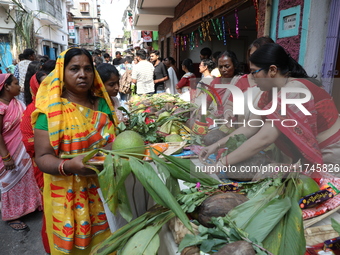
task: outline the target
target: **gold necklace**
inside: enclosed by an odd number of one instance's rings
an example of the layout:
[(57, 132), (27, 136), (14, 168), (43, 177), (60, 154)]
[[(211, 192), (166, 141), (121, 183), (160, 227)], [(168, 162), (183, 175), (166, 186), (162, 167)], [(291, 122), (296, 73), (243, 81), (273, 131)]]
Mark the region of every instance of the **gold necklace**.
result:
[(0, 99), (9, 103), (11, 100), (7, 100), (3, 98), (0, 98)]

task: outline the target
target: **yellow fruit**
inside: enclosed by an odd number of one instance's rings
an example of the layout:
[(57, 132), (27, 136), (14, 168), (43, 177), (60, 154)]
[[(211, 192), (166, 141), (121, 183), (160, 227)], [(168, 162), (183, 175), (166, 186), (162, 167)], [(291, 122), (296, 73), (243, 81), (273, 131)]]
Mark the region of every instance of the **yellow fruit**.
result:
[[(113, 143), (112, 150), (119, 150), (124, 149), (123, 153), (133, 153), (144, 154), (146, 149), (145, 150), (144, 141), (140, 135), (136, 132), (129, 130), (121, 133), (117, 136)], [(139, 158), (143, 158), (143, 156), (138, 156)]]

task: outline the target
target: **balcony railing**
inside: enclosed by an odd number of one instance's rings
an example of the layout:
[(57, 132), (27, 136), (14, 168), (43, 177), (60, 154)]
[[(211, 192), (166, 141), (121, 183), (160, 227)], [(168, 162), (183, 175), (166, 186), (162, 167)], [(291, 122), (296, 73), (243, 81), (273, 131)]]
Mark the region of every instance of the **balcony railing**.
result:
[(39, 7), (42, 12), (49, 14), (53, 17), (54, 17), (58, 20), (61, 20), (62, 18), (62, 13), (61, 2), (63, 1), (57, 0), (39, 0)]

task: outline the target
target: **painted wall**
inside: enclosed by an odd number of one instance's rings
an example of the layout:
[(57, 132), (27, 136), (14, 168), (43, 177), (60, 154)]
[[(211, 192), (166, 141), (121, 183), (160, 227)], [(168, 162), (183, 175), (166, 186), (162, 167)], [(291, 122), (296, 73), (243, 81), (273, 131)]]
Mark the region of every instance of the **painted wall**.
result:
[(311, 0), (311, 6), (309, 18), (308, 34), (307, 37), (306, 52), (304, 58), (304, 63), (303, 65), (309, 75), (315, 75), (319, 78), (321, 77), (322, 61), (323, 63), (325, 49), (325, 45), (327, 33), (328, 21), (328, 17), (331, 0), (325, 0), (321, 1), (317, 0)]
[[(302, 20), (304, 5), (304, 1), (302, 0), (280, 0), (279, 4), (277, 21), (277, 25), (276, 29), (277, 33), (277, 38), (276, 42), (285, 48), (295, 60), (298, 60), (299, 56), (300, 44), (301, 34)], [(295, 36), (280, 38), (278, 36), (278, 30), (280, 14), (280, 11), (293, 7), (297, 6), (300, 5), (301, 7), (300, 19), (299, 30), (299, 34)]]

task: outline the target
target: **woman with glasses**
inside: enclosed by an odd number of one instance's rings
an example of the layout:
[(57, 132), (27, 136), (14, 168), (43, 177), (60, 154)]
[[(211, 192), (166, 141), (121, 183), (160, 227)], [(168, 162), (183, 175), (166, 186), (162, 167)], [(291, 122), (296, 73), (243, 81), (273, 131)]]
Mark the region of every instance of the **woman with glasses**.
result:
[[(249, 139), (227, 156), (219, 158), (218, 164), (224, 166), (236, 164), (253, 156), (274, 142), (294, 163), (301, 159), (303, 167), (318, 166), (322, 168), (335, 166), (334, 164), (339, 162), (340, 152), (340, 123), (339, 114), (331, 97), (326, 91), (319, 87), (319, 83), (309, 77), (304, 69), (278, 44), (265, 44), (252, 54), (250, 58), (250, 69), (257, 85), (263, 92), (258, 104), (258, 110), (268, 110), (267, 115), (258, 116), (252, 115), (251, 119), (262, 120), (264, 124), (259, 127), (251, 127), (247, 126), (241, 127), (228, 136), (201, 151), (200, 159), (205, 161), (208, 156), (224, 146), (229, 137), (239, 134), (243, 134)], [(292, 102), (304, 99), (309, 90), (311, 98), (299, 107), (294, 103), (286, 104), (285, 100), (289, 98)], [(286, 112), (285, 116), (282, 111), (282, 105)], [(299, 92), (294, 92), (298, 88)]]

